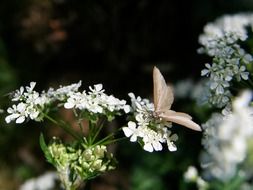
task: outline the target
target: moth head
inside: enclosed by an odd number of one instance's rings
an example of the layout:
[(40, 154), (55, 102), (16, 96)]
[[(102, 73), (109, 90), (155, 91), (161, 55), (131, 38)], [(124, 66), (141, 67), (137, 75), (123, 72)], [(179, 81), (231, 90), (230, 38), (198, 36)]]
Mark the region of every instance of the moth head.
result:
[(151, 117), (152, 115), (153, 120), (157, 123), (159, 123), (163, 122), (163, 120), (160, 116), (161, 112), (159, 111), (153, 111)]

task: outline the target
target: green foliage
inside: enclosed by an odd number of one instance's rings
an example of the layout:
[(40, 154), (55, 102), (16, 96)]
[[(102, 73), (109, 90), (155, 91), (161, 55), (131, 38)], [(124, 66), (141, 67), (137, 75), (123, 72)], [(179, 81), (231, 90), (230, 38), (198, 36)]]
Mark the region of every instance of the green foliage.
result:
[(41, 132), (40, 136), (39, 141), (41, 149), (43, 152), (47, 161), (52, 164), (54, 165), (57, 163), (55, 163), (51, 153), (50, 152), (44, 138), (44, 136)]

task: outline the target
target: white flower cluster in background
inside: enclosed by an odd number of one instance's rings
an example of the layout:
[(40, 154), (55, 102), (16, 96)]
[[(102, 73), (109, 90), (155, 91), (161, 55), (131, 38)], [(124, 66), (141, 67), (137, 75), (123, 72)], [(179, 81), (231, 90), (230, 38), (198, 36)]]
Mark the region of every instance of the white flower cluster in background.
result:
[(205, 133), (206, 137), (202, 141), (203, 144), (206, 150), (202, 157), (202, 162), (205, 169), (205, 173), (206, 177), (214, 177), (224, 181), (231, 179), (236, 173), (238, 165), (245, 160), (247, 153), (247, 144), (249, 139), (253, 137), (253, 108), (249, 106), (252, 99), (252, 93), (249, 91), (244, 91), (241, 96), (235, 99), (232, 104), (232, 112), (222, 116), (221, 114), (214, 114), (203, 126)]
[(208, 23), (204, 28), (204, 33), (200, 35), (199, 42), (203, 47), (199, 49), (199, 53), (205, 53), (211, 57), (213, 57), (212, 63), (206, 63), (205, 66), (206, 68), (202, 70), (201, 75), (204, 76), (208, 76), (209, 80), (207, 85), (210, 90), (209, 102), (219, 107), (223, 107), (230, 101), (231, 93), (228, 87), (232, 86), (232, 81), (240, 82), (242, 80), (248, 80), (249, 76), (249, 73), (247, 69), (248, 64), (253, 61), (252, 56), (245, 51), (240, 45), (241, 41), (246, 41), (248, 38), (247, 29), (253, 31), (253, 14), (238, 14), (233, 16), (227, 15), (222, 17), (218, 19), (212, 23)]
[(75, 108), (81, 110), (85, 110), (91, 113), (108, 115), (111, 117), (114, 115), (119, 114), (121, 110), (127, 113), (130, 111), (130, 106), (126, 104), (126, 100), (120, 100), (111, 95), (105, 94), (101, 84), (94, 85), (94, 88), (90, 86), (89, 88), (89, 92), (84, 91), (80, 93), (78, 90), (81, 85), (81, 81), (67, 86), (61, 86), (57, 89), (50, 88), (47, 92), (43, 91), (39, 93), (34, 90), (36, 83), (31, 81), (30, 86), (21, 87), (12, 94), (12, 101), (17, 103), (8, 108), (7, 111), (9, 115), (5, 119), (7, 123), (9, 123), (14, 120), (17, 123), (23, 123), (27, 119), (29, 119), (37, 121), (41, 121), (48, 110), (47, 109), (50, 104), (57, 102), (58, 106), (63, 105), (66, 109), (70, 109)]
[(46, 172), (46, 173), (36, 178), (33, 178), (28, 180), (23, 184), (20, 186), (19, 190), (50, 190), (55, 189), (58, 178), (56, 172)]
[(132, 93), (128, 93), (131, 99), (132, 105), (132, 110), (133, 116), (132, 120), (128, 122), (128, 126), (123, 128), (124, 133), (126, 137), (130, 137), (130, 142), (136, 142), (138, 139), (143, 145), (143, 149), (149, 152), (157, 151), (161, 151), (163, 148), (162, 143), (167, 143), (168, 149), (171, 151), (176, 151), (177, 149), (174, 143), (178, 138), (177, 134), (172, 134), (172, 132), (167, 128), (172, 126), (170, 122), (164, 122), (154, 117), (153, 116), (154, 107), (153, 103), (151, 103), (146, 99), (142, 99), (141, 97), (137, 97)]
[(173, 88), (174, 93), (177, 98), (186, 99), (191, 99), (195, 101), (199, 105), (207, 104), (205, 103), (208, 102), (209, 94), (210, 96), (209, 90), (206, 86), (207, 79), (202, 79), (198, 81), (194, 81), (191, 79), (184, 79), (182, 80), (178, 80), (180, 81), (176, 82)]
[[(233, 34), (233, 36), (230, 40), (231, 44), (237, 40), (245, 41), (248, 37), (246, 27), (250, 27), (251, 31), (252, 30), (253, 22), (253, 14), (247, 13), (237, 13), (239, 14), (231, 15), (225, 15), (219, 18), (213, 22), (212, 23), (208, 23), (204, 28), (204, 34), (200, 35), (199, 40), (200, 44), (201, 44), (209, 49), (209, 47), (214, 47), (215, 41), (218, 38), (222, 38), (226, 36), (228, 34)], [(210, 42), (214, 42), (211, 45)], [(210, 51), (210, 55), (214, 55), (211, 53)]]

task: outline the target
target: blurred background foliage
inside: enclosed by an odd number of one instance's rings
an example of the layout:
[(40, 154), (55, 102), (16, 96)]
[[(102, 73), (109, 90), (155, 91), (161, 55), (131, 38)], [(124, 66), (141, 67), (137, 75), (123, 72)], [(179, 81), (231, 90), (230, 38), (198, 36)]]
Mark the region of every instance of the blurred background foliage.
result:
[[(127, 92), (133, 92), (143, 97), (152, 97), (152, 77), (151, 72), (154, 65), (158, 66), (168, 82), (173, 83), (188, 78), (198, 81), (203, 64), (209, 59), (196, 53), (198, 46), (198, 36), (202, 31), (202, 27), (208, 22), (224, 14), (249, 11), (253, 10), (253, 0), (212, 0), (172, 1), (162, 0), (158, 1), (146, 0), (96, 0), (7, 0), (0, 0), (0, 82), (1, 108), (5, 109), (8, 104), (6, 97), (8, 93), (21, 85), (25, 85), (32, 81), (37, 81), (37, 91), (53, 86), (68, 84), (82, 80), (84, 86), (102, 82), (108, 94), (112, 93), (117, 97), (127, 99)], [(93, 189), (125, 189), (144, 190), (187, 189), (182, 183), (182, 174), (189, 165), (197, 165), (199, 151), (201, 147), (200, 142), (201, 134), (175, 127), (180, 138), (177, 143), (178, 151), (173, 153), (166, 151), (151, 154), (144, 151), (137, 145), (128, 142), (120, 143), (116, 148), (116, 156), (119, 162), (117, 170), (92, 182)], [(32, 122), (19, 126), (7, 126), (4, 121), (4, 113), (1, 117), (0, 140), (0, 189), (18, 189), (19, 184), (31, 177), (37, 176), (47, 170), (53, 169), (47, 164), (39, 147), (38, 139), (40, 131), (52, 135), (50, 127), (45, 127)], [(191, 108), (194, 103), (187, 100), (176, 100), (174, 108), (191, 112), (197, 122), (203, 122), (204, 118), (198, 118), (197, 114), (202, 111)]]

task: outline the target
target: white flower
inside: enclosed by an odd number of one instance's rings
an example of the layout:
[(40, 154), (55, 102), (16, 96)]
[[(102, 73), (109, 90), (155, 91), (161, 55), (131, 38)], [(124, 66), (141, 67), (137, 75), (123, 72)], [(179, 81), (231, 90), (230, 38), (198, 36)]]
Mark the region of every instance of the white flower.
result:
[(20, 103), (16, 106), (17, 105), (14, 105), (11, 107), (7, 109), (7, 112), (11, 115), (8, 115), (5, 119), (6, 122), (9, 123), (14, 120), (16, 120), (16, 123), (23, 123), (25, 121), (26, 115), (26, 104), (22, 103)]
[(225, 181), (232, 178), (235, 174), (238, 165), (246, 158), (247, 154), (247, 145), (248, 139), (253, 138), (253, 107), (248, 106), (250, 102), (252, 97), (252, 93), (248, 91), (244, 91), (241, 95), (234, 100), (232, 104), (232, 111), (223, 116), (221, 115), (215, 115), (203, 126), (205, 130), (205, 137), (202, 142), (207, 152), (207, 154), (210, 159), (209, 163), (206, 166), (206, 172), (219, 179)]
[(82, 106), (83, 108), (88, 110), (89, 112), (96, 113), (103, 113), (104, 110), (101, 104), (101, 101), (100, 96), (98, 97), (92, 95), (88, 95), (84, 97), (83, 96), (82, 102)]
[(86, 93), (85, 91), (81, 92), (83, 93), (77, 92), (68, 93), (66, 103), (65, 101), (64, 106), (66, 109), (70, 109), (75, 108), (81, 110), (86, 110), (94, 114), (105, 114), (105, 115), (109, 112), (115, 114), (117, 114), (122, 110), (126, 113), (130, 111), (130, 106), (126, 105), (126, 101), (124, 100), (120, 100), (116, 98), (112, 95), (109, 95), (105, 94), (103, 89), (102, 88), (102, 84), (97, 84), (99, 85), (94, 85), (93, 89), (90, 85), (89, 87), (90, 91)]
[(176, 134), (171, 135), (171, 131), (167, 128), (171, 126), (171, 123), (161, 121), (153, 117), (154, 105), (147, 100), (148, 99), (143, 99), (139, 97), (136, 98), (133, 93), (128, 93), (131, 99), (132, 105), (132, 110), (134, 121), (130, 121), (128, 124), (128, 128), (124, 126), (123, 131), (127, 137), (131, 137), (130, 141), (134, 142), (140, 140), (143, 144), (143, 149), (149, 152), (157, 151), (161, 151), (163, 148), (162, 143), (167, 143), (169, 151), (176, 151), (177, 149), (174, 143), (178, 138)]
[(106, 115), (109, 119), (113, 119), (115, 115), (121, 115), (123, 110), (127, 114), (130, 110), (130, 106), (126, 104), (126, 101), (115, 98), (113, 95), (109, 95), (105, 94), (103, 88), (102, 84), (98, 84), (93, 87), (89, 87), (90, 90), (87, 94), (84, 90), (82, 93), (77, 91), (81, 85), (81, 81), (67, 86), (61, 86), (57, 89), (50, 88), (47, 92), (43, 91), (39, 93), (34, 90), (36, 83), (31, 81), (30, 86), (22, 87), (16, 91), (13, 97), (12, 101), (18, 101), (18, 104), (8, 109), (9, 116), (6, 117), (6, 122), (11, 122), (12, 120), (16, 120), (16, 123), (21, 123), (25, 121), (25, 119), (30, 119), (38, 121), (42, 120), (44, 116), (43, 111), (48, 111), (49, 105), (54, 102), (58, 103), (58, 107), (63, 105), (65, 109), (75, 109), (89, 112), (89, 114)]
[(207, 75), (212, 72), (212, 68), (210, 64), (208, 63), (205, 64), (206, 68), (207, 69), (203, 69), (201, 72), (201, 76), (203, 76)]
[[(229, 87), (233, 84), (234, 81), (240, 82), (242, 80), (248, 80), (250, 72), (247, 69), (246, 65), (250, 63), (253, 59), (251, 55), (246, 52), (240, 45), (240, 41), (244, 41), (248, 38), (247, 33), (248, 27), (253, 28), (253, 14), (237, 14), (235, 15), (226, 15), (217, 19), (217, 20), (212, 23), (207, 24), (204, 28), (204, 33), (199, 37), (199, 41), (202, 46), (204, 46), (200, 49), (200, 53), (205, 53), (212, 57), (213, 57), (213, 63), (209, 64), (204, 64), (206, 68), (201, 71), (201, 75), (209, 77), (208, 87), (210, 91), (209, 102), (214, 105), (221, 108), (225, 106), (230, 100), (231, 95)], [(222, 94), (226, 94), (225, 99), (221, 97)]]
[(196, 183), (199, 190), (207, 190), (208, 188), (208, 183), (199, 176), (198, 171), (195, 166), (189, 166), (187, 170), (184, 174), (184, 180), (187, 182), (194, 182)]
[(209, 189), (208, 184), (208, 183), (199, 176), (197, 179), (196, 184), (197, 182), (197, 186), (199, 190), (208, 190)]
[(190, 181), (191, 182), (196, 181), (198, 177), (198, 173), (197, 169), (193, 166), (189, 166), (187, 170), (184, 174), (184, 178), (186, 181)]
[(138, 135), (138, 131), (136, 127), (138, 127), (135, 125), (137, 124), (131, 121), (128, 122), (128, 127), (123, 127), (122, 129), (126, 137), (131, 137), (130, 140), (132, 142), (138, 141), (137, 140), (137, 138), (139, 134)]
[(91, 92), (89, 93), (98, 94), (103, 93), (104, 92), (103, 87), (103, 85), (101, 84), (96, 84), (96, 86), (95, 84), (93, 89), (90, 85), (89, 88)]
[(74, 83), (70, 85), (64, 86), (59, 86), (61, 87), (55, 90), (54, 91), (51, 87), (51, 89), (49, 89), (48, 94), (49, 97), (53, 97), (59, 99), (59, 100), (63, 100), (67, 97), (65, 96), (69, 96), (74, 93), (78, 91), (78, 90), (81, 85), (82, 81), (77, 82), (79, 83)]
[(147, 116), (147, 113), (143, 112), (140, 112), (136, 114), (135, 118), (139, 126), (145, 126), (145, 127), (149, 125), (150, 120)]
[(153, 152), (153, 150), (157, 151), (161, 151), (162, 149), (163, 148), (161, 143), (165, 142), (165, 140), (162, 136), (162, 134), (147, 127), (143, 127), (141, 131), (143, 139), (144, 144), (143, 149), (149, 152)]
[(37, 92), (31, 92), (29, 93), (25, 93), (26, 97), (26, 100), (25, 100), (27, 104), (35, 104), (36, 105), (40, 103), (40, 94)]
[(30, 86), (26, 86), (26, 89), (27, 93), (32, 93), (33, 90), (36, 84), (36, 82), (30, 82)]
[(178, 140), (178, 135), (176, 134), (171, 135), (171, 133), (169, 130), (166, 134), (166, 140), (168, 148), (171, 152), (178, 150), (177, 149), (176, 145), (173, 143)]
[(24, 91), (24, 87), (22, 86), (21, 85), (20, 89), (15, 91), (12, 98), (12, 101), (18, 101), (22, 98)]
[(133, 111), (137, 109), (139, 109), (139, 111), (152, 111), (154, 110), (154, 106), (152, 102), (151, 104), (148, 99), (142, 99), (140, 96), (136, 97), (135, 96), (133, 93), (130, 93), (128, 94), (131, 99), (131, 100)]
[(71, 109), (75, 107), (81, 108), (79, 107), (81, 107), (81, 103), (83, 103), (83, 96), (78, 92), (76, 93), (71, 94), (71, 95), (67, 100), (67, 101), (64, 105), (65, 108), (67, 109)]
[(34, 120), (39, 121), (44, 117), (40, 114), (43, 109), (44, 109), (45, 105), (50, 103), (52, 100), (45, 92), (39, 93), (33, 90), (36, 84), (35, 82), (31, 82), (29, 86), (24, 87), (20, 87), (20, 90), (17, 90), (12, 99), (12, 101), (18, 101), (19, 103), (7, 109), (7, 112), (11, 115), (8, 115), (5, 119), (7, 123), (12, 122), (10, 121), (16, 120), (16, 123), (22, 123), (27, 119), (25, 118)]
[(129, 113), (131, 111), (131, 107), (128, 105), (124, 105), (123, 108), (125, 113)]
[(248, 91), (245, 91), (238, 97), (234, 100), (233, 104), (233, 108), (236, 110), (240, 112), (240, 109), (245, 109), (246, 107), (246, 110), (252, 110), (252, 109), (248, 107), (248, 105), (252, 99), (252, 92), (247, 90)]

